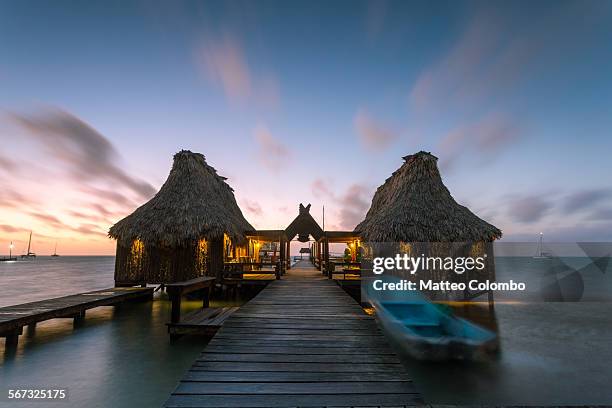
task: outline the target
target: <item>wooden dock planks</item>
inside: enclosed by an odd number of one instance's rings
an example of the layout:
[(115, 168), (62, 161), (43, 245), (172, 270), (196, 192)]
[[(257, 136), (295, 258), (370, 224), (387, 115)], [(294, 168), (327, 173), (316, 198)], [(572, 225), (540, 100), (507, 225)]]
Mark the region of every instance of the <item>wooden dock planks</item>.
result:
[(193, 311), (187, 314), (177, 323), (168, 323), (168, 331), (173, 339), (184, 334), (190, 334), (210, 336), (214, 335), (217, 331), (234, 312), (240, 308), (237, 307), (222, 307), (218, 308), (206, 308)]
[[(167, 401), (165, 407), (299, 407), (412, 406), (422, 404), (421, 397), (372, 317), (365, 314), (358, 304), (333, 282), (326, 279), (301, 280), (293, 278), (272, 283), (251, 301), (232, 314), (209, 343)], [(299, 274), (299, 269), (290, 271), (292, 275)]]
[(39, 301), (0, 308), (0, 336), (6, 337), (6, 347), (16, 347), (18, 336), (22, 331), (23, 326), (34, 324), (55, 318), (63, 318), (70, 317), (79, 320), (84, 318), (86, 310), (97, 307), (115, 305), (129, 300), (144, 299), (152, 299), (153, 293), (153, 288), (117, 287)]

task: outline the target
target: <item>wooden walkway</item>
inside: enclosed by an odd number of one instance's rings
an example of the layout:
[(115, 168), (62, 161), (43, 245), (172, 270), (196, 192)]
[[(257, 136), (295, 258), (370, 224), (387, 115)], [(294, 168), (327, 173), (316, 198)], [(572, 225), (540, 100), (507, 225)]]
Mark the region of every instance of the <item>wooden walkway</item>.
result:
[(119, 287), (121, 288), (112, 288), (45, 300), (0, 308), (0, 337), (6, 337), (6, 348), (13, 348), (17, 346), (18, 337), (22, 332), (25, 325), (33, 325), (39, 322), (56, 318), (74, 318), (76, 324), (84, 319), (86, 310), (97, 307), (115, 305), (129, 300), (142, 299), (152, 299), (153, 293), (153, 288)]
[(372, 407), (401, 407), (422, 404), (421, 398), (397, 357), (378, 328), (373, 317), (366, 315), (356, 302), (340, 288), (313, 268), (305, 268), (298, 264), (287, 273), (281, 281), (274, 281), (257, 296), (229, 317), (179, 384), (166, 403), (166, 407)]

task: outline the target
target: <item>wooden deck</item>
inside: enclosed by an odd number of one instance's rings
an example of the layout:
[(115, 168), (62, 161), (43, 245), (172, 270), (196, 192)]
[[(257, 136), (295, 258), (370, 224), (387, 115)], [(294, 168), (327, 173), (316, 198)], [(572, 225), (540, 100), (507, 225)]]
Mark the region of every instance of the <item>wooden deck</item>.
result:
[(18, 337), (22, 332), (25, 325), (33, 325), (39, 322), (56, 318), (74, 318), (76, 324), (84, 319), (86, 310), (101, 306), (115, 305), (129, 300), (142, 299), (152, 299), (153, 293), (153, 288), (119, 287), (121, 288), (112, 288), (56, 298), (0, 308), (0, 337), (6, 337), (5, 348), (12, 348), (17, 345)]
[(217, 331), (232, 314), (240, 308), (236, 307), (221, 307), (219, 308), (205, 308), (193, 311), (187, 314), (177, 323), (168, 323), (168, 331), (172, 338), (174, 339), (181, 335), (190, 334), (208, 336), (214, 335)]
[(179, 384), (166, 403), (165, 407), (293, 407), (413, 406), (422, 403), (421, 397), (377, 326), (373, 317), (366, 315), (356, 302), (334, 283), (303, 262), (290, 270), (282, 280), (272, 282), (257, 296), (229, 317)]

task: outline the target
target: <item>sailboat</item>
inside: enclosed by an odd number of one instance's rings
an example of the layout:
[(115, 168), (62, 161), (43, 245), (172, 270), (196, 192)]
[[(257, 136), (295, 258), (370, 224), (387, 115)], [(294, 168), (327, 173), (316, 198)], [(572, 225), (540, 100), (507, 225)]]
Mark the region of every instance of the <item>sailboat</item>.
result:
[(23, 259), (36, 258), (36, 254), (32, 252), (31, 251), (31, 245), (32, 231), (30, 231), (28, 246), (27, 253), (22, 255), (21, 254), (21, 259)]
[(551, 258), (551, 254), (543, 250), (543, 234), (541, 231), (539, 241), (535, 256), (533, 256), (533, 259), (547, 259)]
[(56, 241), (55, 246), (54, 253), (50, 256), (53, 257), (57, 257), (61, 256), (57, 254), (57, 243)]

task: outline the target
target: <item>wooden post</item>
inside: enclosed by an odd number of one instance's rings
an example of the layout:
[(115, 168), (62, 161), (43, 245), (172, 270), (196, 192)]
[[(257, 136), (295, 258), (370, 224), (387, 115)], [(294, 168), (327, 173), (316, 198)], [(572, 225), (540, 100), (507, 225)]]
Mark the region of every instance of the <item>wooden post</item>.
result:
[(6, 333), (5, 338), (5, 350), (8, 351), (13, 351), (17, 349), (18, 343), (18, 339), (19, 335), (23, 333), (23, 327), (19, 327), (19, 328), (12, 331), (8, 333)]
[(321, 248), (321, 242), (317, 241), (317, 255), (318, 265), (317, 269), (321, 271), (322, 270)]
[(221, 282), (223, 278), (224, 267), (223, 244), (223, 238), (219, 239), (213, 239), (210, 244), (209, 253), (209, 263), (210, 267), (209, 274), (216, 277), (217, 282)]
[(208, 287), (203, 290), (203, 308), (209, 308), (210, 298), (211, 287)]
[(286, 243), (286, 252), (287, 264), (287, 268), (286, 268), (288, 271), (291, 267), (291, 259), (290, 246), (290, 242), (289, 239)]
[(179, 294), (174, 294), (171, 300), (171, 323), (175, 324), (179, 322), (180, 321), (181, 307), (181, 295)]
[(329, 279), (332, 279), (333, 275), (333, 273), (331, 270), (329, 260), (329, 243), (327, 238), (325, 238), (324, 241), (324, 250), (325, 268)]
[(83, 324), (85, 317), (86, 311), (84, 310), (82, 310), (74, 316), (73, 321), (74, 328), (75, 327), (77, 327)]
[(280, 252), (279, 256), (280, 260), (280, 273), (283, 274), (284, 270), (284, 266), (286, 261), (285, 257), (286, 257), (285, 251), (286, 249), (285, 240), (281, 237), (279, 238)]

